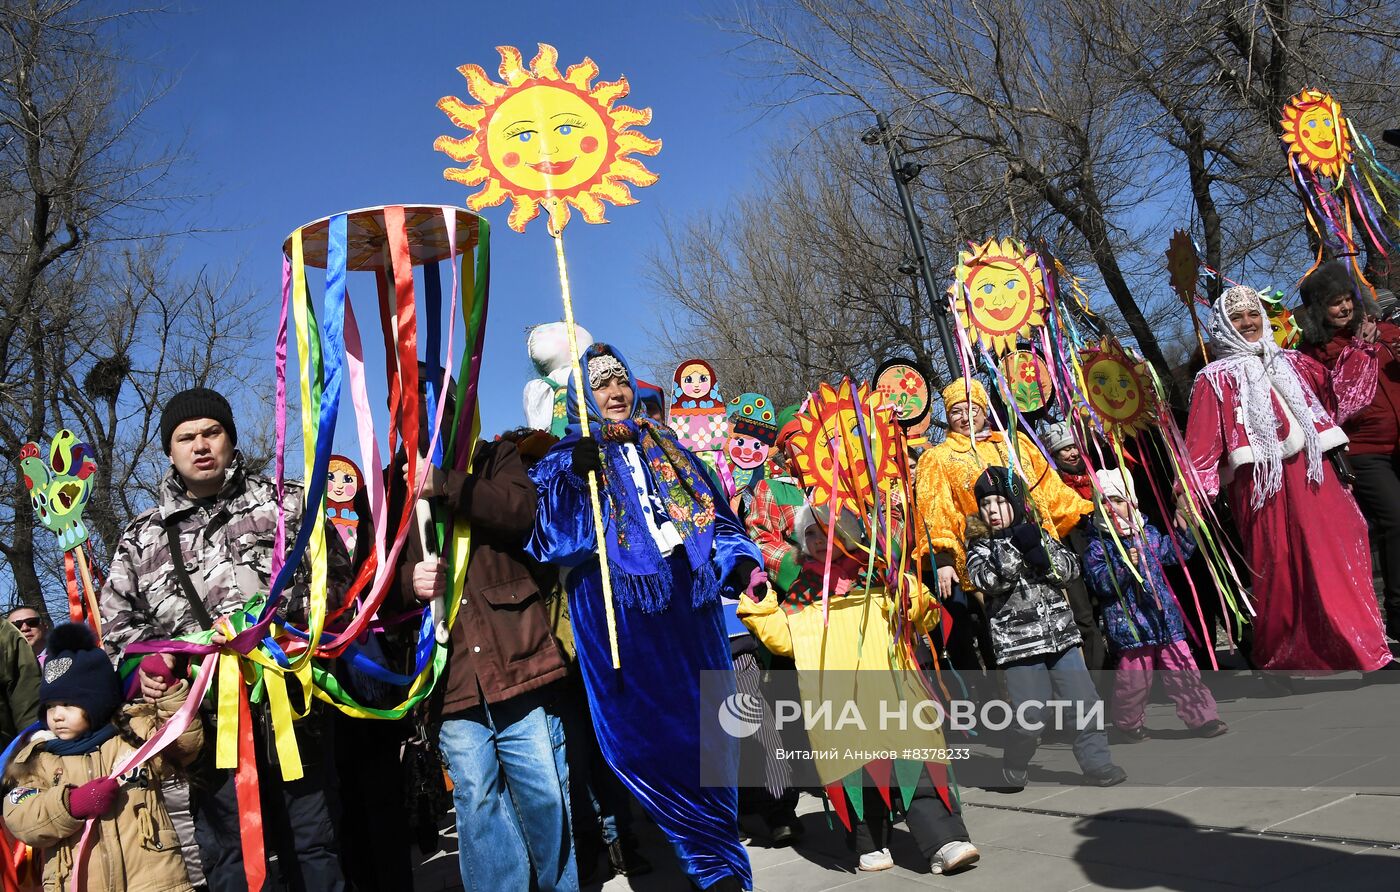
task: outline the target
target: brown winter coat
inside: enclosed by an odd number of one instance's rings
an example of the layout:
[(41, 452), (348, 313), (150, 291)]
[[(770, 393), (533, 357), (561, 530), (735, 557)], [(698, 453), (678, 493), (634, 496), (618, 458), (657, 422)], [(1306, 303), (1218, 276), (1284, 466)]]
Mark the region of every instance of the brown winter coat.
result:
[[(160, 755), (119, 779), (120, 787), (112, 810), (95, 823), (89, 845), (84, 888), (90, 892), (185, 892), (191, 890), (175, 829), (162, 801), (158, 776), (169, 770), (167, 760), (186, 766), (196, 757), (203, 743), (203, 725), (197, 717)], [(85, 823), (71, 815), (67, 806), (69, 790), (111, 773), (117, 763), (135, 749), (118, 736), (106, 741), (98, 750), (85, 755), (57, 756), (37, 747), (52, 736), (43, 731), (21, 750), (6, 775), (3, 817), (12, 835), (45, 853), (44, 886), (46, 892), (67, 890), (75, 851)], [(148, 740), (185, 701), (189, 687), (182, 681), (153, 705), (143, 703), (124, 706), (134, 733)]]
[[(471, 522), (471, 548), (463, 596), (451, 634), (447, 674), (440, 693), (440, 714), (448, 715), (479, 705), (483, 693), (488, 703), (498, 703), (536, 689), (566, 676), (567, 666), (552, 633), (540, 583), (534, 574), (543, 572), (526, 558), (522, 547), (535, 522), (536, 493), (514, 445), (506, 441), (480, 442), (474, 453), (472, 474), (447, 471), (446, 493), (440, 502)], [(411, 579), (413, 566), (423, 558), (417, 536), (410, 536), (405, 546), (398, 576), (399, 598), (404, 605), (415, 604)], [(397, 470), (390, 478), (399, 505), (403, 497), (402, 472)], [(402, 509), (391, 503), (391, 518)]]

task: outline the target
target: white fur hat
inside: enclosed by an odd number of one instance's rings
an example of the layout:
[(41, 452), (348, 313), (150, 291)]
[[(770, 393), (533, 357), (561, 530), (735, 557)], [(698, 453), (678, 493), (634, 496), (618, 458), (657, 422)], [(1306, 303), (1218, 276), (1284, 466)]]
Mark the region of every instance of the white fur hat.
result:
[(1096, 472), (1097, 482), (1100, 490), (1105, 498), (1117, 496), (1134, 505), (1138, 504), (1134, 482), (1130, 472), (1123, 469), (1101, 469)]

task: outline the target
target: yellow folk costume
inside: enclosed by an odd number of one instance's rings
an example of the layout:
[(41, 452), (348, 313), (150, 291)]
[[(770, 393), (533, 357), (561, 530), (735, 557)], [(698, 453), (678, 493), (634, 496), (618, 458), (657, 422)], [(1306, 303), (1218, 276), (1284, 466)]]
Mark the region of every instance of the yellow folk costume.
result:
[[(821, 573), (804, 570), (781, 606), (771, 586), (762, 603), (741, 597), (738, 608), (740, 618), (770, 653), (795, 660), (804, 699), (814, 702), (831, 701), (839, 707), (848, 701), (856, 702), (863, 715), (878, 716), (880, 704), (917, 703), (930, 697), (918, 680), (919, 669), (892, 632), (897, 621), (895, 603), (881, 584), (870, 587), (868, 605), (864, 585), (856, 584), (847, 594), (830, 596), (828, 621), (823, 624)], [(838, 781), (863, 767), (869, 759), (845, 756), (845, 750), (858, 740), (863, 747), (895, 750), (944, 748), (943, 731), (918, 729), (912, 723), (905, 729), (889, 729), (876, 736), (811, 727), (808, 732), (812, 750), (822, 752), (841, 751), (836, 757), (814, 760), (823, 787)], [(938, 615), (935, 598), (922, 586), (916, 584), (907, 620), (921, 628), (928, 617)], [(861, 670), (859, 690), (853, 670)]]
[[(966, 568), (965, 533), (967, 517), (979, 511), (974, 492), (975, 481), (988, 466), (1011, 467), (1006, 434), (997, 431), (971, 437), (950, 432), (944, 441), (926, 451), (918, 462), (915, 481), (917, 554), (926, 554), (930, 549), (942, 555), (951, 555), (963, 589), (972, 591)], [(1063, 482), (1057, 472), (1027, 436), (1017, 432), (1016, 457), (1028, 485), (1036, 513), (1045, 529), (1059, 538), (1068, 533), (1094, 506)], [(959, 378), (944, 389), (942, 396), (945, 407), (970, 401), (988, 412), (988, 398), (981, 382)]]

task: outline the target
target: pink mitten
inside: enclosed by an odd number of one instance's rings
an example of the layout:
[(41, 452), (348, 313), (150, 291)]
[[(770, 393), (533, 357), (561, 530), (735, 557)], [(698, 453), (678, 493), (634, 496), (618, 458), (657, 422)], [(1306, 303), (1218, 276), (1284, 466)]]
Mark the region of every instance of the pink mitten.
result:
[(68, 811), (76, 818), (87, 820), (102, 817), (111, 809), (118, 791), (118, 783), (115, 778), (102, 777), (70, 790), (68, 797)]
[(756, 568), (751, 572), (745, 594), (756, 602), (762, 602), (766, 596), (768, 589), (768, 578), (766, 572), (761, 568)]
[(175, 684), (178, 680), (172, 668), (166, 663), (164, 658), (158, 654), (148, 654), (141, 662), (139, 667), (141, 671), (154, 678), (159, 679), (167, 684)]

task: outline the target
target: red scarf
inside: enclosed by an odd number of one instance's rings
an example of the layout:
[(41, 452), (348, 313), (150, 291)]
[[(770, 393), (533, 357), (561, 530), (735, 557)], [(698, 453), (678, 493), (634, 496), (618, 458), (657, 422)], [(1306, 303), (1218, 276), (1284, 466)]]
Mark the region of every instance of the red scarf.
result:
[(1091, 476), (1087, 473), (1081, 474), (1073, 474), (1062, 470), (1057, 471), (1065, 484), (1079, 493), (1084, 499), (1093, 501)]

